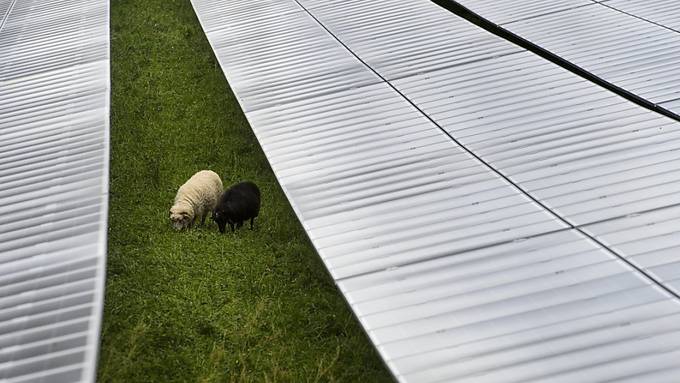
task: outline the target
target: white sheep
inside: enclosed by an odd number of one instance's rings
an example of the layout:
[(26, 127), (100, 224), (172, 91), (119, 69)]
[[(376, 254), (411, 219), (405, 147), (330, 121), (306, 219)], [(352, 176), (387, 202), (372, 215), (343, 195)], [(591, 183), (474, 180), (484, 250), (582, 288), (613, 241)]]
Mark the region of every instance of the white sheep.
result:
[(190, 179), (179, 188), (175, 197), (174, 204), (170, 210), (170, 219), (174, 228), (178, 230), (191, 227), (200, 216), (201, 224), (204, 224), (207, 216), (213, 210), (223, 191), (223, 185), (219, 175), (212, 171), (208, 170), (202, 170), (193, 175)]

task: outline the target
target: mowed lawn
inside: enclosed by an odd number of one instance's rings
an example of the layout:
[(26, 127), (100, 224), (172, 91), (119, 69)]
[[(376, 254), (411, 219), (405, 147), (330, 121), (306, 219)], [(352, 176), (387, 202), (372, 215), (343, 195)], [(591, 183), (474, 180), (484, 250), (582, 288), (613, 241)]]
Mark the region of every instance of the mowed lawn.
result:
[[(341, 382), (379, 382), (392, 380), (308, 240), (278, 184), (211, 51), (188, 0), (111, 1), (112, 65), (111, 185), (107, 285), (98, 376), (100, 382)], [(188, 232), (172, 232), (167, 215), (177, 188), (196, 171), (210, 168), (222, 176), (225, 186), (246, 178), (257, 183), (263, 192), (262, 210), (254, 232), (245, 227), (235, 234), (220, 235), (214, 223)]]

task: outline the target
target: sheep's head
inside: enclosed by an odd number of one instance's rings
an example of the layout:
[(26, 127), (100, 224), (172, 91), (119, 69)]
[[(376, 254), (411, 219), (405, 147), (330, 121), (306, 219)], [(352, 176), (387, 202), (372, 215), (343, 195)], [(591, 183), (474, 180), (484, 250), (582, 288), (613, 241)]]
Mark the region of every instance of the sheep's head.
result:
[(228, 220), (227, 214), (224, 212), (218, 209), (214, 209), (212, 213), (212, 220), (217, 223), (220, 232), (223, 233), (225, 232), (226, 224)]
[(173, 206), (170, 210), (170, 218), (172, 225), (175, 230), (179, 230), (190, 227), (191, 222), (193, 217), (189, 210), (181, 206)]
[(221, 233), (225, 233), (227, 223), (231, 226), (235, 223), (232, 218), (231, 210), (228, 205), (219, 206), (214, 209), (211, 217), (213, 221), (217, 223), (218, 226)]

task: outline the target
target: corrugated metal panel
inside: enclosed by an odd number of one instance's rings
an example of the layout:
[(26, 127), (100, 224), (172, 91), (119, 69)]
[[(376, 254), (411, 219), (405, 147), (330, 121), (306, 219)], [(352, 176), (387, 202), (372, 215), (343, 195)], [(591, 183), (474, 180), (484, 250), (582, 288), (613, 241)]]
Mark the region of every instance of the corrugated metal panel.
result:
[[(281, 14), (277, 11), (283, 2), (278, 2), (263, 9), (257, 17), (239, 17), (232, 13), (239, 3), (207, 3), (197, 9), (218, 9), (205, 13), (218, 20), (230, 15), (234, 21), (226, 26), (207, 33), (223, 68), (234, 85), (241, 104), (245, 111), (269, 107), (284, 103), (332, 93), (355, 87), (378, 83), (379, 79), (367, 70), (356, 60), (345, 52), (341, 46), (327, 37), (319, 34), (318, 26), (308, 15), (298, 12)], [(211, 4), (226, 4), (222, 8)], [(202, 23), (206, 17), (201, 16)]]
[(4, 23), (5, 18), (10, 8), (14, 2), (16, 0), (0, 0), (0, 29)]
[[(676, 32), (597, 3), (542, 15), (529, 12), (525, 14), (515, 13), (510, 17), (498, 17), (504, 8), (497, 5), (505, 2), (490, 2), (486, 0), (458, 0), (457, 2), (495, 23), (501, 23), (502, 27), (544, 48), (607, 81), (654, 103), (659, 104), (680, 98), (680, 35)], [(524, 4), (534, 4), (533, 0), (516, 0), (512, 3), (517, 5)], [(679, 115), (680, 109), (669, 109)], [(667, 107), (673, 108), (675, 104), (666, 104)], [(647, 6), (655, 2), (644, 2)]]
[(611, 0), (604, 3), (608, 6), (666, 27), (672, 29), (677, 32), (680, 32), (680, 3), (676, 0), (656, 0), (652, 1), (646, 0)]
[[(680, 203), (680, 130), (677, 122), (635, 105), (528, 52), (518, 53), (490, 58), (481, 53), (482, 60), (444, 68), (422, 66), (423, 73), (391, 80), (392, 84), (453, 137), (569, 223), (575, 226), (611, 219)], [(310, 10), (351, 49), (367, 62), (388, 50), (392, 51), (388, 41), (408, 41), (412, 24), (417, 25), (425, 13), (439, 11), (422, 7), (420, 13), (411, 8), (412, 19), (405, 18), (399, 27), (406, 32), (385, 34), (383, 25), (352, 16), (351, 9), (339, 4), (316, 7)], [(401, 13), (401, 6), (397, 3), (382, 2), (378, 4), (362, 4), (356, 14), (366, 14), (369, 7), (380, 11), (387, 20), (392, 13)], [(393, 64), (374, 61), (373, 68), (385, 77), (392, 75)], [(420, 53), (427, 48), (394, 58), (406, 67), (412, 58), (419, 63)], [(453, 34), (450, 38), (452, 46), (465, 45), (466, 37), (462, 34)], [(344, 30), (361, 30), (362, 34), (343, 33)], [(447, 24), (456, 25), (465, 21), (451, 19)]]
[[(426, 2), (412, 1), (404, 13), (402, 1), (358, 2), (349, 6), (343, 2), (332, 2), (312, 8), (311, 12), (349, 48), (395, 86), (424, 112), (461, 143), (574, 225), (579, 225), (670, 205), (680, 202), (680, 178), (673, 172), (677, 167), (668, 162), (680, 158), (680, 130), (677, 122), (642, 108), (526, 51), (518, 51), (508, 56), (502, 48), (489, 52), (489, 46), (512, 45), (460, 19), (442, 16), (451, 14)], [(442, 68), (438, 60), (428, 61), (430, 49), (427, 44), (409, 49), (394, 49), (395, 44), (409, 45), (413, 35), (419, 36), (422, 20), (439, 20), (436, 28), (429, 31), (435, 41), (440, 38), (452, 47), (461, 47), (471, 59), (468, 63), (450, 59), (451, 65)], [(481, 38), (469, 38), (475, 32), (496, 43), (484, 45), (468, 44)], [(393, 20), (399, 20), (397, 31), (392, 30)], [(380, 18), (352, 16), (380, 14)], [(418, 65), (417, 71), (411, 71), (413, 61)], [(391, 54), (391, 60), (378, 60)], [(396, 65), (406, 69), (395, 72)], [(639, 189), (647, 190), (640, 196)]]
[(680, 317), (677, 301), (663, 294), (622, 266), (619, 261), (573, 231), (565, 231), (504, 245), (486, 248), (341, 281), (340, 286), (383, 356), (401, 382), (591, 382), (614, 381), (622, 377), (639, 376), (670, 368), (678, 369), (677, 359), (680, 354)]
[(648, 270), (659, 280), (663, 281), (680, 294), (680, 207), (674, 206), (667, 208), (633, 215), (614, 220), (604, 222), (585, 227), (587, 231), (592, 233), (633, 262)]
[(520, 0), (505, 0), (501, 1), (495, 0), (471, 0), (470, 4), (474, 4), (474, 10), (478, 13), (498, 24), (504, 24), (538, 16), (550, 14), (587, 5), (592, 5), (594, 1), (588, 0), (536, 0), (532, 1)]
[(196, 11), (201, 17), (201, 22), (205, 32), (210, 32), (217, 29), (232, 28), (237, 28), (237, 25), (231, 25), (246, 22), (251, 22), (257, 19), (276, 16), (276, 15), (283, 16), (291, 12), (302, 12), (302, 9), (293, 1), (265, 0), (253, 0), (249, 1), (213, 2), (208, 1), (196, 2), (194, 4)]
[(527, 52), (515, 55), (429, 73), (393, 82), (401, 91), (463, 144), (575, 226), (670, 205), (680, 202), (680, 130), (677, 122), (636, 106), (621, 98)]
[(672, 110), (680, 110), (680, 99), (678, 99), (670, 101), (659, 104), (663, 106), (667, 109)]
[[(352, 43), (352, 49), (360, 53), (360, 57), (370, 66), (377, 69), (383, 77), (390, 80), (437, 69), (481, 61), (489, 58), (521, 52), (523, 49), (505, 42), (467, 22), (461, 22), (458, 17), (425, 1), (397, 1), (391, 0), (382, 2), (360, 1), (333, 1), (305, 0), (301, 3), (309, 7), (314, 15), (336, 36), (341, 36), (343, 42)], [(451, 36), (456, 36), (455, 43)]]
[(377, 84), (249, 113), (248, 117), (282, 185), (296, 208), (306, 230), (335, 279), (381, 270), (482, 246), (487, 246), (565, 228), (560, 223), (451, 142), (447, 137), (386, 85)]
[[(532, 55), (494, 38), (426, 1), (396, 2), (305, 2), (312, 14), (342, 41), (342, 46), (306, 13), (290, 9), (283, 18), (275, 11), (283, 2), (266, 5), (255, 15), (241, 19), (234, 11), (242, 2), (192, 1), (204, 26), (228, 16), (240, 21), (206, 33), (285, 192), (312, 241), (380, 353), (399, 381), (428, 382), (446, 381), (505, 382), (547, 381), (584, 382), (636, 377), (644, 378), (672, 376), (680, 353), (680, 307), (679, 299), (541, 206), (455, 142), (432, 122), (437, 121), (454, 137), (482, 152), (484, 140), (497, 140), (498, 152), (489, 144), (482, 157), (494, 163), (519, 157), (514, 167), (531, 163), (562, 182), (568, 182), (569, 165), (581, 170), (589, 162), (577, 152), (591, 150), (594, 158), (637, 152), (623, 147), (605, 154), (596, 148), (629, 139), (633, 147), (658, 149), (644, 139), (661, 140), (654, 132), (675, 123), (638, 107)], [(599, 206), (610, 218), (639, 206), (604, 203)], [(347, 50), (351, 50), (400, 90), (387, 84)], [(544, 143), (552, 139), (569, 148), (564, 153)], [(589, 141), (605, 140), (591, 147), (575, 138), (581, 133)], [(651, 130), (632, 139), (623, 132), (627, 130)], [(563, 163), (539, 158), (543, 150)], [(597, 131), (582, 131), (589, 123), (597, 126)], [(313, 68), (314, 78), (300, 68)], [(594, 166), (604, 172), (604, 159)], [(653, 167), (661, 160), (657, 158), (646, 164)], [(589, 223), (594, 217), (577, 217)]]
[(108, 167), (109, 66), (108, 1), (74, 0), (70, 1), (16, 1), (0, 31), (0, 287), (0, 380), (15, 382), (43, 381), (58, 382), (94, 380), (102, 308), (105, 261)]

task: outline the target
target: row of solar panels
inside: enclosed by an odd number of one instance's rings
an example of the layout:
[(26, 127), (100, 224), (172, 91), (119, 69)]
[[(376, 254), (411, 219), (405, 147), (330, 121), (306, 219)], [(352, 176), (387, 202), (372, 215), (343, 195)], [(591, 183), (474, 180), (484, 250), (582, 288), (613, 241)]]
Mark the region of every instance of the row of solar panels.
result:
[(94, 380), (104, 286), (108, 176), (109, 76), (109, 23), (108, 0), (0, 0), (0, 380), (10, 382), (65, 382)]
[(392, 372), (401, 381), (511, 382), (672, 381), (679, 375), (680, 339), (680, 240), (676, 229), (680, 220), (680, 131), (678, 122), (638, 106), (489, 33), (424, 0), (346, 0), (228, 1), (193, 0), (194, 7), (227, 77), (293, 207), (330, 272)]
[(461, 4), (479, 15), (583, 68), (609, 82), (680, 115), (680, 23), (680, 3), (676, 0), (606, 0), (602, 1), (584, 0), (510, 0), (506, 1), (484, 0), (456, 0)]

